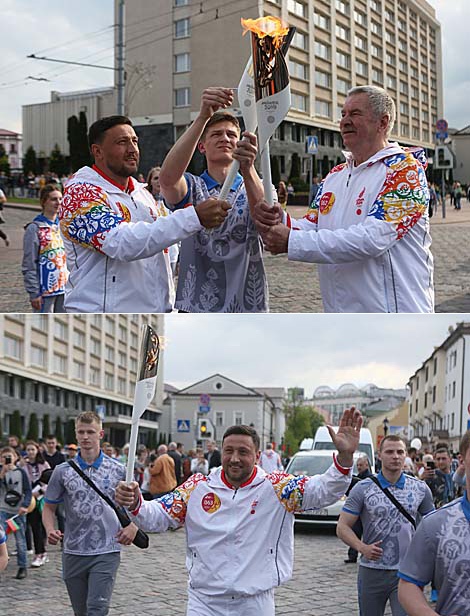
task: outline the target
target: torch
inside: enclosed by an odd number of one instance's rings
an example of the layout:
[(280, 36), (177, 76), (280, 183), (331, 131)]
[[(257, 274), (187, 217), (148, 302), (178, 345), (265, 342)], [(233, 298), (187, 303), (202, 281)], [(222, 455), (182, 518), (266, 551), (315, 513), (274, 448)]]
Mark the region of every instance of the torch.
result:
[(269, 139), (287, 114), (290, 107), (290, 93), (289, 74), (284, 56), (295, 32), (295, 28), (286, 26), (279, 18), (268, 16), (254, 20), (249, 19), (241, 21), (245, 32), (250, 31), (252, 35), (252, 55), (255, 93), (258, 127), (258, 134), (265, 199), (269, 204), (273, 204), (273, 198), (269, 149)]
[(143, 325), (142, 330), (142, 337), (139, 370), (135, 390), (132, 416), (131, 433), (127, 466), (126, 480), (129, 484), (134, 478), (134, 467), (139, 425), (139, 421), (141, 417), (154, 397), (156, 385), (160, 347), (160, 342), (158, 336), (151, 326), (147, 325)]
[[(238, 100), (240, 105), (246, 131), (254, 132), (257, 126), (256, 103), (254, 92), (253, 73), (252, 59), (250, 57), (238, 85)], [(239, 161), (233, 159), (230, 168), (219, 195), (219, 200), (226, 200), (239, 169)]]

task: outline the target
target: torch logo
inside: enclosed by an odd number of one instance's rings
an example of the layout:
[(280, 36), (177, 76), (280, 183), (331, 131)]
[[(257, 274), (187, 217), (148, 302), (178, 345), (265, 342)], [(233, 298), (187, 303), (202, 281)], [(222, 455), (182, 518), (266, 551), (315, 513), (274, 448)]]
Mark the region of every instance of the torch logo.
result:
[(221, 504), (220, 498), (214, 493), (207, 493), (202, 499), (201, 504), (204, 511), (211, 514), (216, 512), (220, 508)]
[(327, 192), (321, 197), (320, 202), (320, 213), (324, 215), (328, 213), (332, 208), (335, 202), (335, 195), (331, 192)]

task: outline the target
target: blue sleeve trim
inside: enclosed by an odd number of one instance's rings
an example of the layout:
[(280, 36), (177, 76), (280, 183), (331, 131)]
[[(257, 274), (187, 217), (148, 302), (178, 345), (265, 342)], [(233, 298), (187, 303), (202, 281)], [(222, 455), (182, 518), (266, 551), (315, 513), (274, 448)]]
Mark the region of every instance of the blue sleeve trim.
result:
[(45, 503), (52, 504), (59, 504), (63, 502), (63, 499), (55, 500), (45, 497), (44, 498)]
[(417, 580), (400, 572), (398, 572), (398, 577), (403, 580), (407, 582), (411, 583), (421, 588), (423, 588), (429, 581), (425, 582), (423, 581)]
[(360, 514), (360, 512), (354, 511), (349, 509), (345, 507), (343, 507), (342, 511), (349, 513), (353, 515), (355, 515), (359, 516)]
[(185, 172), (184, 176), (187, 186), (187, 190), (186, 194), (180, 202), (176, 204), (169, 206), (169, 209), (173, 210), (182, 209), (188, 203), (190, 194), (190, 186), (188, 176), (187, 172), (186, 174)]
[(0, 537), (0, 545), (6, 542), (7, 540), (7, 539), (6, 535), (3, 535), (3, 537)]

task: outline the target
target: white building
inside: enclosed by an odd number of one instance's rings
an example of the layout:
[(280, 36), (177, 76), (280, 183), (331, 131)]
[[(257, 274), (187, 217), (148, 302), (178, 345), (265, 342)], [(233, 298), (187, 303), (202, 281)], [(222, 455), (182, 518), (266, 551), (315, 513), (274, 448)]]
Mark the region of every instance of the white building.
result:
[(409, 393), (409, 409), (410, 435), (419, 437), (424, 442), (435, 443), (439, 441), (446, 441), (454, 451), (458, 451), (460, 439), (470, 426), (470, 322), (461, 322), (454, 328), (449, 328), (449, 336), (423, 363), (410, 379), (408, 383)]
[(22, 169), (22, 135), (12, 131), (4, 129), (0, 129), (0, 145), (2, 145), (6, 152), (11, 170)]
[(208, 433), (207, 437), (216, 440), (220, 446), (225, 431), (229, 426), (237, 424), (253, 425), (260, 436), (262, 449), (267, 442), (274, 442), (276, 447), (280, 445), (285, 427), (285, 420), (283, 410), (286, 393), (283, 388), (249, 388), (220, 374), (215, 374), (201, 381), (179, 390), (168, 393), (169, 414), (167, 414), (168, 422), (162, 421), (161, 431), (170, 435), (172, 440), (183, 443), (186, 449), (194, 448), (198, 441), (204, 442), (205, 438), (200, 435), (200, 421), (205, 421)]

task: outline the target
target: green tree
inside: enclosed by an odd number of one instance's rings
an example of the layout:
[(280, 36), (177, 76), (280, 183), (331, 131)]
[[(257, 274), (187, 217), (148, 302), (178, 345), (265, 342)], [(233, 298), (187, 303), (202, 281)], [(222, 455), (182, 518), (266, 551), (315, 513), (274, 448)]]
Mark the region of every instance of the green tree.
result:
[(291, 163), (291, 168), (289, 177), (289, 181), (292, 181), (294, 179), (300, 178), (301, 174), (300, 158), (298, 154), (299, 153), (294, 152), (292, 156)]
[(67, 127), (67, 135), (69, 143), (70, 159), (70, 164), (72, 172), (74, 172), (85, 165), (89, 165), (91, 161), (88, 145), (87, 134), (87, 125), (86, 114), (80, 111), (79, 118), (74, 115), (68, 118)]
[(63, 443), (64, 445), (62, 420), (61, 419), (58, 415), (55, 421), (55, 429), (54, 434), (58, 442), (59, 443), (63, 445)]
[(26, 438), (30, 440), (33, 440), (37, 442), (39, 435), (39, 431), (38, 418), (36, 413), (32, 412), (30, 416), (29, 422), (29, 426)]
[(54, 148), (51, 152), (49, 160), (49, 170), (54, 173), (56, 173), (60, 177), (67, 174), (68, 168), (66, 160), (60, 149), (58, 144), (55, 144)]
[(286, 430), (284, 436), (284, 441), (288, 455), (292, 455), (298, 451), (301, 441), (305, 438), (312, 438), (319, 426), (323, 425), (324, 421), (323, 417), (310, 406), (296, 404), (286, 409), (286, 415), (287, 419), (286, 426)]
[(50, 422), (50, 418), (49, 414), (44, 414), (43, 419), (43, 424), (42, 437), (44, 438), (50, 434), (51, 434)]
[(33, 146), (29, 146), (25, 154), (23, 161), (23, 170), (26, 175), (31, 171), (35, 176), (38, 171), (38, 167), (37, 156)]
[(20, 440), (23, 438), (23, 435), (21, 419), (21, 415), (19, 410), (15, 410), (12, 415), (10, 423), (10, 434), (18, 436)]
[(10, 166), (8, 156), (2, 144), (0, 144), (0, 170), (8, 176), (10, 175)]
[(64, 433), (65, 437), (65, 443), (63, 444), (72, 444), (72, 443), (76, 444), (75, 423), (76, 422), (72, 419), (68, 419), (65, 425)]
[(277, 156), (273, 156), (272, 158), (271, 156), (271, 171), (272, 183), (276, 188), (281, 180), (279, 161), (279, 159)]

